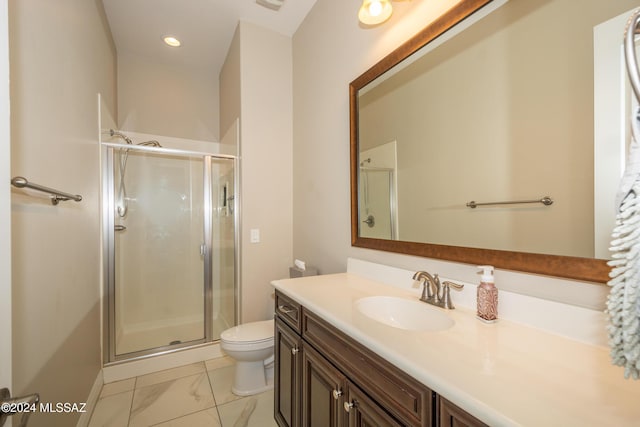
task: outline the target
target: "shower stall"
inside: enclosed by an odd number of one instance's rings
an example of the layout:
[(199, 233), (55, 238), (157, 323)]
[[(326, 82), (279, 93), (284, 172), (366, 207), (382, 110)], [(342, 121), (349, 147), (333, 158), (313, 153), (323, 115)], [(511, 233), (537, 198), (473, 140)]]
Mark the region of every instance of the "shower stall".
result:
[(162, 147), (157, 141), (134, 142), (120, 132), (111, 131), (111, 135), (125, 141), (102, 143), (102, 169), (103, 229), (105, 304), (104, 357), (105, 363), (115, 362), (153, 355), (217, 341), (222, 331), (237, 324), (238, 313), (237, 242), (237, 158), (233, 156)]
[(360, 237), (399, 240), (397, 175), (398, 171), (397, 160), (397, 141), (390, 142), (364, 151), (359, 152), (358, 196), (359, 233)]

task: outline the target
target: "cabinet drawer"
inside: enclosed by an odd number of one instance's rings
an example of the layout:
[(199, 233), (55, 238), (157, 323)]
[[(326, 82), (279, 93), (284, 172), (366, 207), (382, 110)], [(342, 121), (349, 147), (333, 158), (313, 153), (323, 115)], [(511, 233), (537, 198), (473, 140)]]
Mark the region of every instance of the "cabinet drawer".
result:
[(282, 320), (298, 333), (301, 333), (301, 306), (299, 304), (280, 292), (276, 291), (275, 296), (275, 312)]
[(347, 336), (312, 313), (305, 310), (302, 314), (302, 337), (329, 359), (361, 388), (390, 413), (404, 424), (412, 426), (432, 426), (433, 392), (417, 381), (368, 349)]

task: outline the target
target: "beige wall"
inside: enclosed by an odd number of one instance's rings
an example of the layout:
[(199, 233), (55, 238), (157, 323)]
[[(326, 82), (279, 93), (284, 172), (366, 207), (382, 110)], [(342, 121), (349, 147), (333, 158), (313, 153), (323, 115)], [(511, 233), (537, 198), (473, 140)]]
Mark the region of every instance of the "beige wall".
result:
[(217, 76), (212, 70), (176, 63), (167, 64), (147, 58), (126, 53), (118, 53), (118, 124), (120, 129), (124, 130), (205, 141), (219, 141), (220, 135), (218, 119), (219, 115), (219, 100)]
[[(349, 256), (414, 270), (428, 269), (450, 278), (474, 283), (478, 281), (474, 266), (350, 247), (349, 153), (348, 84), (355, 78), (455, 3), (451, 0), (394, 3), (394, 15), (385, 25), (368, 29), (360, 28), (356, 16), (358, 3), (335, 0), (319, 0), (293, 37), (294, 99), (294, 256), (318, 266), (323, 274), (346, 270), (346, 260)], [(602, 307), (606, 287), (532, 275), (497, 271), (496, 280), (499, 287), (554, 300), (561, 300), (580, 305)]]
[[(11, 174), (24, 176), (36, 183), (83, 195), (82, 203), (67, 201), (53, 207), (45, 196), (22, 190), (12, 190), (12, 222), (13, 356), (14, 394), (39, 392), (43, 402), (85, 402), (101, 366), (100, 313), (99, 178), (97, 93), (102, 93), (107, 105), (115, 112), (116, 92), (115, 52), (101, 3), (96, 0), (68, 0), (63, 2), (44, 0), (10, 1), (11, 123)], [(75, 424), (78, 414), (38, 414), (30, 420), (29, 426), (67, 426)]]
[(237, 26), (229, 49), (224, 63), (221, 69), (219, 81), (220, 105), (220, 128), (222, 131), (222, 136), (226, 134), (232, 126), (236, 126), (236, 120), (240, 118), (241, 112), (240, 104), (241, 100), (240, 84), (241, 80), (240, 51), (240, 26)]
[[(222, 114), (221, 126), (226, 129), (240, 113), (241, 198), (242, 202), (241, 223), (241, 254), (242, 309), (241, 320), (245, 322), (270, 318), (273, 312), (271, 280), (288, 276), (288, 268), (292, 261), (291, 249), (292, 245), (292, 134), (291, 39), (249, 23), (240, 22), (221, 74)], [(250, 243), (250, 229), (259, 229), (261, 242)]]
[(384, 25), (368, 29), (360, 28), (357, 18), (357, 3), (337, 0), (319, 0), (293, 37), (294, 79), (294, 256), (319, 267), (322, 273), (345, 271), (347, 257), (362, 252), (350, 247), (349, 154), (349, 115), (348, 85), (354, 79), (440, 14), (452, 4), (451, 0), (420, 2), (403, 2), (394, 4), (394, 16)]

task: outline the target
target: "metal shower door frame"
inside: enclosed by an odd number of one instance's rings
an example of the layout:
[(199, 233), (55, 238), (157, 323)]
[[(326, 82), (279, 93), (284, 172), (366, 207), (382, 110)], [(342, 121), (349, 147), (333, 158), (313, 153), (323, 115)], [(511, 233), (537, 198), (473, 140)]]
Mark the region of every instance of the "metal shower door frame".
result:
[[(216, 159), (233, 160), (235, 188), (239, 189), (239, 160), (236, 156), (166, 148), (108, 143), (102, 142), (101, 146), (102, 168), (102, 211), (103, 284), (104, 290), (103, 313), (103, 366), (174, 352), (182, 349), (208, 345), (213, 342), (212, 317), (213, 312), (212, 254), (213, 205), (212, 192), (212, 161)], [(203, 237), (204, 279), (203, 287), (204, 303), (204, 338), (177, 344), (161, 346), (120, 355), (116, 355), (115, 305), (115, 174), (109, 172), (114, 170), (115, 151), (123, 149), (192, 158), (203, 158)], [(235, 260), (234, 289), (234, 320), (237, 325), (239, 318), (239, 235), (239, 196), (234, 201), (234, 231), (235, 239), (234, 256)]]

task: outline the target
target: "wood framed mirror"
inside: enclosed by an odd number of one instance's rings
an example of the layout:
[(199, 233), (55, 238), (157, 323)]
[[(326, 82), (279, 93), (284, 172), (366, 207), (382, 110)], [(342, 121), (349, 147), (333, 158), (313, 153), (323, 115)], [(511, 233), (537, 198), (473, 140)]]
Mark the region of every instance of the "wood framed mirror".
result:
[[(372, 165), (370, 157), (362, 154), (370, 147), (369, 136), (386, 134), (384, 130), (361, 129), (364, 120), (360, 112), (366, 96), (372, 92), (372, 87), (384, 88), (383, 92), (388, 93), (395, 84), (390, 76), (400, 71), (416, 79), (417, 72), (408, 70), (424, 58), (424, 52), (429, 51), (432, 56), (439, 48), (472, 29), (477, 32), (471, 39), (484, 41), (498, 33), (499, 29), (486, 30), (476, 24), (468, 24), (471, 17), (480, 23), (490, 19), (500, 22), (504, 22), (504, 16), (492, 15), (503, 9), (522, 25), (528, 21), (523, 18), (528, 7), (538, 14), (545, 12), (557, 15), (560, 9), (569, 8), (564, 0), (506, 2), (501, 0), (462, 0), (451, 9), (353, 81), (349, 86), (350, 114), (351, 241), (353, 246), (477, 265), (490, 264), (497, 268), (599, 283), (607, 283), (609, 269), (603, 256), (599, 259), (592, 243), (583, 253), (580, 247), (574, 254), (571, 249), (562, 249), (555, 253), (556, 249), (574, 243), (584, 232), (579, 229), (571, 230), (575, 235), (563, 234), (565, 229), (577, 228), (564, 224), (545, 226), (550, 249), (541, 248), (525, 238), (519, 237), (521, 246), (508, 247), (499, 245), (484, 244), (482, 240), (467, 244), (464, 239), (474, 232), (466, 231), (464, 238), (433, 237), (439, 232), (447, 228), (434, 221), (431, 231), (417, 232), (397, 219), (412, 210), (422, 218), (429, 218), (427, 211), (440, 211), (449, 216), (452, 228), (464, 229), (469, 226), (464, 218), (473, 218), (481, 224), (490, 224), (494, 217), (515, 211), (526, 219), (532, 216), (550, 216), (549, 212), (560, 212), (573, 202), (572, 195), (576, 193), (575, 188), (564, 191), (558, 183), (564, 182), (567, 178), (549, 178), (549, 184), (534, 197), (557, 196), (557, 203), (550, 209), (542, 205), (530, 207), (513, 206), (483, 209), (469, 209), (465, 203), (473, 199), (477, 202), (490, 201), (490, 193), (476, 195), (458, 194), (447, 189), (443, 193), (456, 195), (458, 205), (447, 202), (439, 202), (426, 208), (418, 205), (417, 201), (434, 198), (429, 188), (421, 183), (422, 193), (403, 194), (402, 189), (398, 192), (398, 184), (408, 173), (400, 164), (400, 153), (395, 167), (383, 164)], [(412, 158), (412, 166), (417, 173), (427, 176), (433, 171), (429, 181), (441, 185), (448, 183), (450, 174), (459, 174), (471, 168), (460, 168), (458, 162), (448, 162), (440, 147), (430, 159)], [(373, 173), (365, 179), (370, 186), (375, 178), (385, 183), (387, 190), (382, 199), (388, 200), (391, 213), (380, 216), (367, 215), (363, 203), (366, 193), (363, 188), (364, 180), (362, 170), (368, 168)], [(589, 21), (582, 23), (580, 38), (595, 26), (612, 15), (620, 14), (634, 7), (633, 1), (615, 0), (616, 4), (604, 10), (603, 2), (593, 2), (592, 12), (587, 13)], [(586, 181), (594, 175), (593, 170), (585, 172), (579, 169), (557, 165), (554, 161), (564, 156), (553, 154), (547, 169), (560, 169), (572, 176), (588, 175), (587, 179), (577, 185), (581, 192), (586, 193), (584, 203), (591, 203), (591, 210), (585, 213), (585, 222), (593, 230), (593, 205), (598, 203), (593, 196), (594, 184)], [(418, 107), (411, 103), (412, 108), (405, 111), (387, 108), (383, 115), (373, 116), (368, 121), (377, 120), (381, 122), (387, 118), (414, 114), (427, 122), (433, 107)], [(495, 164), (499, 171), (503, 158), (495, 159), (497, 154), (490, 154), (488, 159), (479, 157), (480, 151), (475, 151), (476, 173), (461, 182), (473, 183)], [(475, 96), (475, 89), (470, 89), (467, 84), (481, 74), (480, 69), (470, 69), (464, 78), (438, 84), (447, 91), (459, 87), (466, 88), (468, 96)], [(388, 224), (383, 236), (368, 234), (362, 231), (375, 221)], [(563, 137), (555, 135), (535, 136), (539, 139), (533, 144), (539, 152), (543, 150), (543, 140), (549, 139), (552, 144), (559, 145)], [(457, 101), (452, 103), (462, 119), (480, 109), (477, 104), (470, 103), (475, 110), (461, 110), (459, 106), (468, 103)], [(396, 134), (382, 136), (392, 151), (404, 141)], [(585, 132), (592, 139), (587, 145), (592, 152), (586, 156), (592, 170), (594, 161), (593, 148), (593, 122), (588, 122), (591, 129)], [(577, 207), (572, 211), (564, 213), (570, 224), (580, 222)], [(590, 100), (584, 108), (593, 117), (594, 94), (592, 89), (587, 95)], [(498, 241), (498, 234), (510, 235), (509, 231), (500, 233), (490, 229), (485, 239)], [(563, 101), (548, 98), (546, 103), (541, 104), (543, 108), (552, 109), (555, 104)], [(499, 200), (512, 200), (520, 198), (531, 198), (528, 194), (520, 196), (494, 196)], [(539, 176), (528, 180), (534, 184), (545, 182), (546, 172), (542, 172)], [(526, 46), (526, 50), (532, 61), (539, 61), (533, 49)], [(593, 50), (577, 49), (593, 61)], [(422, 69), (433, 69), (438, 60), (433, 59), (429, 65), (422, 65)], [(527, 232), (529, 236), (543, 233), (531, 226)], [(529, 33), (529, 39), (546, 38), (539, 33)], [(558, 17), (558, 31), (563, 31), (564, 18)], [(483, 187), (493, 191), (501, 185), (490, 184)], [(456, 147), (457, 153), (471, 151), (467, 148)], [(579, 144), (588, 139), (581, 135), (576, 138)], [(487, 110), (499, 110), (504, 107), (486, 106)], [(506, 77), (492, 71), (498, 81)], [(510, 166), (515, 169), (527, 169), (526, 160), (524, 166)], [(454, 47), (456, 55), (463, 51), (463, 47)], [(593, 85), (592, 72), (587, 72), (591, 80), (585, 84)], [(545, 130), (547, 121), (541, 122), (539, 129)], [(548, 65), (553, 72), (561, 73), (554, 66)], [(514, 132), (510, 137), (518, 140), (518, 133)], [(561, 118), (565, 113), (551, 112)], [(593, 231), (586, 239), (594, 240)], [(485, 141), (480, 139), (480, 148), (484, 147)], [(489, 96), (501, 95), (494, 90)], [(530, 90), (539, 91), (532, 83)], [(530, 155), (529, 162), (538, 163)], [(424, 99), (436, 97), (426, 96), (416, 96)], [(620, 43), (622, 43), (622, 28), (620, 28)], [(458, 121), (460, 127), (464, 128), (464, 122)], [(439, 54), (451, 58), (453, 54)], [(504, 9), (512, 4), (513, 10)], [(608, 246), (608, 241), (604, 242), (600, 246)], [(427, 237), (417, 237), (421, 232)], [(551, 83), (549, 90), (556, 90)], [(577, 114), (570, 108), (569, 114)], [(375, 147), (383, 147), (379, 141)], [(574, 145), (567, 150), (576, 150)], [(520, 182), (514, 178), (509, 182)], [(443, 167), (433, 166), (443, 163)], [(377, 94), (378, 99), (385, 96)], [(399, 212), (392, 212), (400, 207)], [(444, 144), (454, 145), (448, 141)], [(509, 107), (514, 110), (520, 107)], [(589, 47), (593, 43), (590, 38)], [(423, 220), (430, 223), (430, 219)]]

